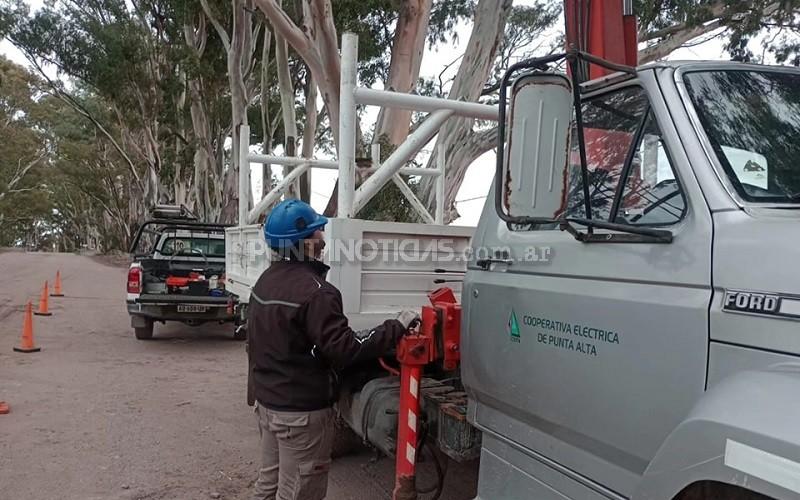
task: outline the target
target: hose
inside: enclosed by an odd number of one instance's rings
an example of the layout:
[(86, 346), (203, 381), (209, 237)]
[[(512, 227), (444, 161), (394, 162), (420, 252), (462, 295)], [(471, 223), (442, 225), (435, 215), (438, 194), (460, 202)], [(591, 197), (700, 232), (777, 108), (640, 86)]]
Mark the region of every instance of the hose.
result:
[(379, 364), (388, 372), (392, 375), (395, 376), (399, 376), (400, 374), (399, 370), (396, 369), (388, 365), (385, 360), (381, 357), (379, 359), (378, 357)]
[(435, 451), (434, 446), (427, 439), (429, 434), (427, 421), (423, 420), (421, 423), (417, 449), (422, 450), (427, 449), (433, 460), (437, 475), (437, 482), (431, 486), (423, 488), (416, 488), (417, 493), (423, 494), (434, 493), (430, 500), (438, 500), (443, 492), (444, 481), (447, 470), (447, 462), (443, 465)]

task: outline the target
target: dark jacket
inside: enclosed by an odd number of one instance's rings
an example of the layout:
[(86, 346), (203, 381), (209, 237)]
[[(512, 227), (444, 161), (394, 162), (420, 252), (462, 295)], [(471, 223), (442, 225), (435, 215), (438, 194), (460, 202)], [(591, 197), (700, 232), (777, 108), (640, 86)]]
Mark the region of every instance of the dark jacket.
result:
[(350, 328), (344, 313), (340, 291), (324, 279), (329, 267), (318, 261), (297, 261), (285, 260), (275, 262), (263, 273), (252, 290), (248, 310), (248, 352), (250, 368), (251, 388), (257, 401), (268, 408), (286, 411), (309, 411), (331, 407), (338, 392), (336, 372), (352, 363), (381, 356), (393, 349), (405, 330), (399, 321), (392, 319), (371, 330), (357, 333)]

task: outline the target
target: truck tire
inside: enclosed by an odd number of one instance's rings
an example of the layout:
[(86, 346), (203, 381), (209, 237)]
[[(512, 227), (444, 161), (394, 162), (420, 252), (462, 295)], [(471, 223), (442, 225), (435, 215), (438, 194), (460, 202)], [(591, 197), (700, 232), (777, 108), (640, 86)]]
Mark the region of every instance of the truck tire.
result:
[(714, 481), (700, 481), (690, 485), (683, 490), (675, 498), (675, 500), (717, 500), (721, 499), (730, 500), (770, 500), (770, 497), (733, 485)]
[(138, 340), (149, 340), (153, 338), (154, 325), (152, 321), (147, 321), (145, 326), (139, 327), (134, 328), (135, 335)]
[(360, 438), (347, 424), (341, 417), (336, 416), (334, 423), (334, 432), (331, 455), (331, 458), (335, 459), (341, 457), (351, 454), (362, 442)]

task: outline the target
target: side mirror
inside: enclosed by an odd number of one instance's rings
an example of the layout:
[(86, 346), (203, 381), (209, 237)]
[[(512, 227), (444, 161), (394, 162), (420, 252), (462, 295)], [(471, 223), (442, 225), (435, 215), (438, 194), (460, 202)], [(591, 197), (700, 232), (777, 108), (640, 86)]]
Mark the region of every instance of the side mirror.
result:
[(505, 140), (506, 153), (502, 155), (502, 146), (498, 148), (498, 163), (502, 162), (502, 169), (498, 168), (498, 192), (496, 197), (498, 214), (507, 222), (532, 224), (552, 222), (565, 210), (569, 152), (569, 137), (573, 112), (573, 96), (571, 82), (565, 75), (550, 73), (534, 73), (521, 76), (512, 84), (508, 122), (500, 124), (508, 127), (507, 132), (499, 137), (499, 141)]

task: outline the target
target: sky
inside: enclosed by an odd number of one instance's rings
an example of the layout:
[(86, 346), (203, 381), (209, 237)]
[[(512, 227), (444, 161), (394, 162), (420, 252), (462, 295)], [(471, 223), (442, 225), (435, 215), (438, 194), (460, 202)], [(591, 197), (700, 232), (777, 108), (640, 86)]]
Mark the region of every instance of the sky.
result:
[[(482, 156), (470, 166), (456, 198), (456, 207), (461, 216), (454, 224), (472, 226), (476, 225), (494, 173), (495, 163), (495, 153), (491, 151)], [(457, 43), (443, 44), (431, 48), (426, 46), (420, 73), (420, 77), (435, 77), (441, 72), (443, 67), (451, 62), (455, 55), (462, 54), (469, 38), (472, 23), (465, 22), (456, 27)], [(314, 169), (312, 175), (312, 194), (311, 203), (314, 208), (320, 211), (324, 208), (332, 191), (338, 173), (333, 170)], [(677, 60), (727, 59), (721, 40), (714, 39), (695, 47), (678, 49), (667, 58)], [(1, 40), (0, 45), (0, 53), (19, 64), (28, 65), (24, 56), (6, 40)], [(262, 166), (254, 164), (250, 167), (254, 194), (261, 192)], [(379, 109), (372, 107), (366, 109), (362, 119), (362, 127), (366, 130), (374, 123)], [(435, 137), (424, 150), (418, 161), (429, 155), (435, 143)], [(43, 0), (31, 0), (27, 2), (34, 11), (42, 6)], [(515, 0), (514, 5), (532, 5), (536, 0)], [(452, 65), (451, 76), (456, 70), (458, 65)], [(375, 88), (381, 88), (379, 82)], [(319, 158), (334, 159), (322, 156)]]

